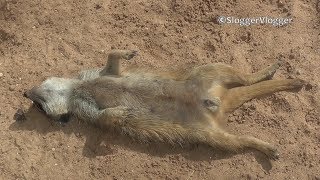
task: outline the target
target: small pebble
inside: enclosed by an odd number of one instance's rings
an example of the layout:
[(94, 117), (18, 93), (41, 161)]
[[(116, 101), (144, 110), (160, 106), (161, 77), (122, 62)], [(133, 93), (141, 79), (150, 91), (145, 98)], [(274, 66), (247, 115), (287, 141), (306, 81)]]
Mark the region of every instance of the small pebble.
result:
[(289, 140), (289, 144), (294, 144), (294, 141), (293, 140)]
[(9, 90), (12, 91), (16, 90), (15, 89), (15, 87), (16, 86), (13, 85), (9, 86)]
[(281, 145), (285, 144), (285, 140), (283, 139), (282, 138), (279, 142), (280, 146)]
[(305, 85), (305, 89), (306, 91), (310, 91), (313, 87), (312, 84), (309, 83)]
[(3, 73), (0, 73), (0, 77), (3, 77)]

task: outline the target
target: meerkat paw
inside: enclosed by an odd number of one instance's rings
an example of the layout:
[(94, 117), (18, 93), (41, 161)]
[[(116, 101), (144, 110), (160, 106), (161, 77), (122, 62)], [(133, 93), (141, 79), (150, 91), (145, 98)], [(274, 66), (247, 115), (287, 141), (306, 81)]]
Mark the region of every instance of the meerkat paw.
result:
[(297, 78), (293, 79), (289, 79), (289, 85), (288, 83), (289, 91), (294, 92), (299, 92), (303, 87), (304, 86), (308, 83), (307, 82), (301, 79)]
[(282, 60), (277, 60), (277, 62), (276, 62), (271, 66), (274, 66), (275, 69), (277, 69), (285, 62)]
[(283, 60), (279, 60), (273, 64), (269, 67), (268, 76), (267, 74), (267, 79), (272, 79), (272, 78), (276, 72), (277, 68), (278, 70), (281, 65), (282, 63), (283, 65)]
[(123, 55), (122, 56), (124, 59), (129, 60), (138, 55), (138, 51), (136, 50), (125, 50)]
[(107, 108), (103, 110), (103, 113), (108, 116), (110, 117), (114, 117), (129, 118), (133, 118), (135, 117), (134, 110), (134, 109), (129, 107), (123, 106), (116, 106), (118, 107), (111, 108)]
[(275, 160), (279, 159), (280, 156), (278, 151), (274, 146), (270, 145), (269, 146), (268, 145), (264, 151), (265, 154), (271, 159)]
[(295, 88), (302, 88), (303, 86), (307, 84), (307, 82), (301, 79), (297, 78), (295, 79), (293, 79), (291, 85)]

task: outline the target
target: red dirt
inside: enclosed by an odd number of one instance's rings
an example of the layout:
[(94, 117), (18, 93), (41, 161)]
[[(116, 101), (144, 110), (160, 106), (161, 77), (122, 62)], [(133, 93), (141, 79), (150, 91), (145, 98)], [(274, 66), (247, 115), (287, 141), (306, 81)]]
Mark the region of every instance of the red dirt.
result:
[[(319, 86), (320, 48), (320, 7), (316, 0), (277, 1), (273, 0), (245, 1), (236, 0), (224, 2), (180, 0), (166, 1), (131, 1), (127, 0), (111, 1), (94, 0), (90, 1), (78, 0), (33, 1), (29, 0), (0, 0), (0, 81), (2, 85), (0, 89), (1, 98), (0, 105), (0, 179), (189, 179), (320, 179), (320, 122), (319, 118), (320, 96)], [(74, 121), (64, 126), (48, 120), (37, 111), (23, 123), (14, 122), (13, 117), (18, 108), (28, 108), (32, 103), (22, 96), (23, 92), (50, 76), (71, 76), (83, 69), (102, 67), (105, 63), (105, 53), (112, 48), (123, 49), (138, 49), (140, 54), (132, 63), (159, 69), (176, 66), (182, 67), (217, 62), (223, 62), (236, 67), (243, 72), (254, 72), (280, 58), (286, 62), (275, 75), (275, 79), (299, 77), (310, 83), (299, 92), (282, 92), (247, 103), (229, 116), (228, 128), (231, 133), (252, 135), (276, 145), (280, 153), (280, 160), (270, 161), (258, 152), (250, 151), (237, 154), (232, 154), (199, 146), (184, 149), (168, 147), (164, 145), (141, 145), (116, 135), (104, 132), (92, 126), (78, 123)], [(255, 25), (243, 27), (234, 24), (222, 25), (216, 22), (217, 15), (230, 15), (238, 17), (256, 17), (261, 16), (284, 17), (293, 17), (293, 22), (287, 26)]]

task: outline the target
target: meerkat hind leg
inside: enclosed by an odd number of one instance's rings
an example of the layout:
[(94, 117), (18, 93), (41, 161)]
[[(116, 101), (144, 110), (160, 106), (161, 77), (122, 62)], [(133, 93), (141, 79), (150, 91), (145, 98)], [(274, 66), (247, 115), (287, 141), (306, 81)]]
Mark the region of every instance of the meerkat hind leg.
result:
[(280, 61), (279, 61), (264, 69), (252, 74), (247, 74), (240, 72), (234, 68), (230, 66), (223, 64), (220, 63), (216, 64), (211, 64), (198, 67), (193, 70), (188, 78), (189, 79), (199, 79), (200, 81), (203, 79), (205, 80), (204, 83), (210, 83), (210, 81), (214, 82), (218, 82), (227, 87), (227, 88), (231, 88), (241, 86), (245, 86), (257, 83), (261, 81), (266, 80), (272, 78), (272, 77), (276, 71), (280, 66)]
[(268, 95), (276, 92), (301, 88), (305, 83), (303, 80), (299, 79), (287, 79), (283, 80), (270, 80), (261, 82), (248, 86), (239, 87), (233, 88), (229, 90), (228, 91), (222, 105), (224, 109), (225, 112), (231, 112), (240, 106), (244, 103), (252, 99), (266, 95)]
[(214, 130), (212, 131), (207, 133), (208, 135), (206, 139), (205, 138), (206, 143), (213, 147), (220, 147), (224, 149), (236, 152), (240, 150), (242, 150), (246, 148), (252, 148), (260, 151), (267, 155), (269, 158), (273, 159), (277, 159), (279, 156), (278, 152), (275, 147), (268, 143), (258, 139), (251, 136), (239, 136), (233, 135), (221, 130)]
[(278, 61), (268, 67), (264, 68), (264, 69), (257, 72), (249, 75), (245, 75), (244, 79), (245, 77), (251, 86), (252, 83), (253, 84), (266, 80), (268, 80), (272, 78), (276, 71), (280, 66), (282, 62), (283, 61)]
[(278, 68), (280, 67), (281, 61), (278, 61), (270, 66), (265, 68), (264, 69), (252, 74), (245, 74), (237, 71), (232, 68), (231, 67), (229, 71), (226, 71), (225, 77), (223, 77), (222, 82), (223, 80), (224, 84), (230, 87), (235, 87), (241, 85), (250, 85), (266, 80), (271, 79), (275, 73)]

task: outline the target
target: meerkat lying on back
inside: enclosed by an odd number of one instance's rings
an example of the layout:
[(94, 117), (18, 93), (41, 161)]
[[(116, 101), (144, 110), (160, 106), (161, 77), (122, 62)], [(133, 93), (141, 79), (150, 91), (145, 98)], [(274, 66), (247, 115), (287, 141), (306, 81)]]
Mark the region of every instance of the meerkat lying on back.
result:
[(233, 111), (244, 103), (254, 98), (280, 91), (300, 88), (304, 85), (304, 81), (297, 79), (270, 80), (281, 63), (278, 62), (256, 73), (248, 75), (241, 73), (226, 65), (220, 64), (210, 64), (196, 67), (179, 76), (174, 73), (163, 75), (150, 72), (143, 72), (138, 69), (120, 72), (120, 59), (130, 59), (136, 55), (137, 51), (123, 50), (114, 50), (109, 54), (106, 68), (81, 72), (78, 78), (71, 79), (52, 77), (43, 82), (40, 86), (35, 86), (24, 94), (30, 99), (45, 113), (52, 118), (67, 121), (71, 115), (84, 121), (96, 124), (102, 127), (113, 129), (142, 141), (156, 141), (167, 142), (171, 144), (202, 143), (214, 147), (218, 147), (233, 151), (237, 151), (246, 148), (254, 148), (264, 153), (271, 158), (278, 158), (278, 152), (274, 146), (266, 142), (250, 136), (239, 136), (228, 133), (220, 127), (219, 122), (224, 121), (227, 114)]

